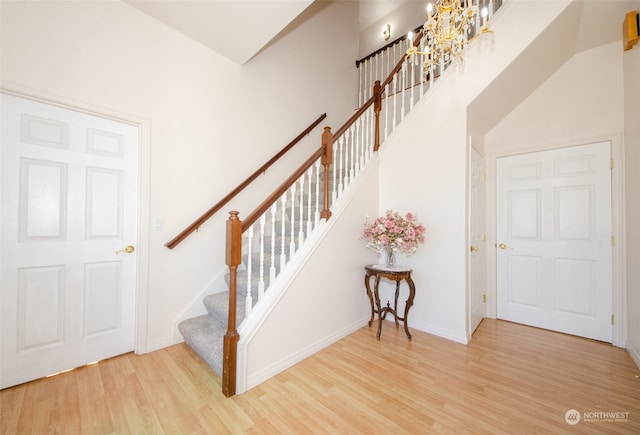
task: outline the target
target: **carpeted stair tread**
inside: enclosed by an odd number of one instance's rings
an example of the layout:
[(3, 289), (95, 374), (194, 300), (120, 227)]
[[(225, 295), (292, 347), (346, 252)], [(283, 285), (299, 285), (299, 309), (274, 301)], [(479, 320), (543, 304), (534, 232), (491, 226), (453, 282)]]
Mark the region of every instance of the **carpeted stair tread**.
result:
[(226, 330), (226, 325), (209, 315), (203, 315), (182, 321), (178, 327), (186, 342), (212, 369), (218, 376), (222, 377), (223, 341)]
[[(281, 257), (283, 245), (287, 264), (291, 258), (291, 221), (292, 213), (296, 218), (293, 224), (293, 240), (295, 244), (294, 252), (299, 249), (298, 244), (307, 238), (307, 221), (311, 219), (315, 228), (315, 215), (322, 207), (324, 183), (321, 182), (317, 193), (314, 179), (309, 193), (309, 186), (306, 179), (302, 194), (305, 207), (312, 201), (312, 219), (306, 211), (300, 222), (300, 191), (298, 191), (293, 204), (289, 198), (283, 214), (280, 209), (275, 216), (267, 213), (264, 226), (255, 225), (251, 248), (249, 246), (247, 235), (243, 235), (243, 248), (242, 263), (238, 269), (236, 280), (237, 299), (236, 304), (236, 325), (240, 325), (245, 317), (245, 311), (249, 261), (251, 265), (251, 292), (253, 305), (258, 301), (258, 289), (260, 278), (261, 239), (266, 249), (262, 256), (264, 288), (267, 292), (270, 284), (270, 270), (272, 258), (276, 269), (276, 277), (281, 271)], [(227, 328), (229, 291), (206, 295), (202, 300), (207, 310), (208, 314), (185, 320), (179, 324), (179, 330), (188, 345), (221, 377), (222, 371), (223, 349), (224, 334)], [(301, 241), (299, 237), (301, 227), (304, 233)], [(225, 274), (224, 280), (229, 284), (229, 275)], [(320, 180), (324, 179), (325, 174), (321, 173)], [(274, 251), (272, 255), (271, 250), (272, 239)], [(316, 195), (319, 201), (316, 208)], [(284, 216), (284, 229), (282, 222)], [(262, 229), (264, 235), (260, 235)]]
[[(203, 303), (211, 317), (215, 318), (222, 323), (227, 322), (228, 316), (228, 304), (229, 292), (220, 292), (222, 293), (209, 294), (203, 298)], [(245, 296), (238, 296), (236, 303), (236, 324), (239, 325), (245, 317)]]

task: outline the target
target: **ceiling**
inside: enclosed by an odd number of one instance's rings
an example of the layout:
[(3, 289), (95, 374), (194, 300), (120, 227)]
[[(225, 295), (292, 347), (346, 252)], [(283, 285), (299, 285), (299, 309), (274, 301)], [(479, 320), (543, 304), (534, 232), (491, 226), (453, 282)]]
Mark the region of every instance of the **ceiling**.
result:
[(244, 65), (274, 38), (280, 32), (315, 0), (290, 0), (286, 1), (268, 0), (123, 0), (128, 4), (208, 47), (239, 65)]
[[(353, 0), (179, 0), (123, 0), (128, 4), (174, 29), (199, 42), (239, 65), (244, 65), (282, 31), (297, 17), (315, 1), (355, 1)], [(364, 29), (399, 7), (411, 0), (357, 0), (359, 4), (359, 29)]]
[[(326, 0), (131, 0), (123, 0), (128, 4), (208, 47), (239, 65), (244, 65), (314, 2)], [(628, 10), (631, 2), (627, 0), (584, 0), (581, 19), (576, 42), (576, 52), (581, 51), (620, 39), (622, 18)], [(359, 27), (361, 31), (408, 2), (418, 0), (359, 0)], [(329, 1), (354, 1), (352, 0), (328, 0)]]

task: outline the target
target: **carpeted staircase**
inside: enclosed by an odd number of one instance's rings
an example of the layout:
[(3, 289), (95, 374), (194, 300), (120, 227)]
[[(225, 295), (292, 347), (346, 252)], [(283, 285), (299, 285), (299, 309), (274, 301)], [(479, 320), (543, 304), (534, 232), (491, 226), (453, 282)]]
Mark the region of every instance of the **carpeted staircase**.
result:
[[(229, 291), (207, 295), (203, 299), (203, 303), (207, 310), (207, 314), (188, 319), (181, 322), (178, 327), (185, 341), (212, 369), (215, 373), (222, 377), (223, 346), (223, 339), (227, 329)], [(251, 293), (253, 306), (258, 300), (258, 289), (260, 277), (260, 243), (261, 235), (256, 230), (252, 239), (252, 253), (248, 253), (248, 240), (247, 235), (243, 233), (243, 252), (242, 263), (238, 268), (236, 283), (237, 298), (236, 313), (238, 327), (245, 318), (248, 274), (248, 262), (251, 261)], [(275, 257), (276, 277), (280, 272), (280, 256), (283, 239), (288, 263), (291, 259), (289, 248), (291, 240), (291, 216), (292, 200), (289, 198), (285, 206), (285, 231), (282, 235), (282, 214), (280, 210), (276, 215), (275, 234), (271, 234), (271, 214), (267, 212), (265, 225), (264, 246), (269, 248), (263, 254), (264, 273), (263, 277), (265, 290), (269, 288), (269, 269), (271, 265), (271, 237), (275, 237)], [(308, 185), (304, 187), (302, 202), (306, 206), (309, 200)], [(297, 193), (295, 202), (296, 204), (295, 213), (298, 218), (299, 212), (300, 193)], [(294, 232), (296, 240), (300, 226), (300, 220), (296, 219), (294, 225)], [(312, 183), (311, 203), (315, 205), (315, 183)], [(320, 176), (319, 196), (323, 198), (323, 177)], [(229, 274), (224, 278), (229, 284)], [(305, 240), (310, 235), (306, 234)]]

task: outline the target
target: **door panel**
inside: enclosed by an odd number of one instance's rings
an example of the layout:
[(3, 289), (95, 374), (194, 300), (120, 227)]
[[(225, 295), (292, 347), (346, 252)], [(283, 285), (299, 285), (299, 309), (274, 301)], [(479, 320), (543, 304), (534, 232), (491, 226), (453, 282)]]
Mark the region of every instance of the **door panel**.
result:
[(137, 236), (138, 148), (138, 127), (24, 98), (0, 94), (2, 106), (2, 211), (1, 346), (0, 387), (6, 387), (133, 350), (136, 282), (136, 254), (116, 253), (128, 245), (135, 245)]
[(497, 274), (498, 317), (504, 319), (609, 342), (613, 339), (610, 319), (612, 307), (612, 253), (609, 241), (611, 234), (611, 193), (610, 142), (600, 143), (497, 159), (497, 207), (498, 225)]

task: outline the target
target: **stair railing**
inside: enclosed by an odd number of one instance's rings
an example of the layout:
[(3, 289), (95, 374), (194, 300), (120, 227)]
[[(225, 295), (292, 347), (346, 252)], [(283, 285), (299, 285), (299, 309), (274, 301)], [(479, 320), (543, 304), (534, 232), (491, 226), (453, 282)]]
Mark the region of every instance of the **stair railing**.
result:
[[(375, 51), (360, 59), (355, 61), (356, 68), (358, 68), (359, 91), (358, 96), (359, 105), (362, 105), (370, 98), (374, 96), (374, 83), (388, 77), (398, 61), (404, 58), (406, 51), (409, 47), (408, 35), (403, 35)], [(413, 30), (413, 34), (419, 34), (423, 28), (421, 26)]]
[[(242, 261), (243, 237), (247, 240), (248, 257), (246, 266), (248, 274), (245, 319), (249, 318), (253, 304), (251, 273), (254, 266), (252, 256), (254, 235), (258, 234), (258, 303), (267, 288), (264, 270), (268, 267), (269, 285), (292, 258), (322, 219), (328, 220), (332, 213), (331, 209), (366, 166), (373, 155), (379, 149), (382, 135), (386, 139), (442, 74), (444, 68), (433, 69), (425, 75), (422, 69), (424, 61), (423, 55), (417, 56), (415, 62), (407, 62), (406, 48), (394, 67), (386, 69), (386, 79), (369, 79), (373, 84), (370, 96), (342, 127), (332, 134), (330, 127), (324, 127), (321, 147), (268, 198), (242, 221), (237, 211), (230, 211), (227, 223), (226, 261), (230, 272), (228, 326), (224, 339), (223, 371), (222, 388), (226, 397), (235, 395), (236, 387), (237, 346), (239, 339), (236, 322), (237, 270)], [(280, 247), (275, 246), (273, 236), (270, 244), (265, 243), (264, 233), (276, 234), (275, 217), (279, 212), (282, 216), (280, 232), (290, 234), (289, 246), (285, 246), (283, 238)], [(320, 165), (323, 169), (323, 209), (319, 210)], [(491, 17), (495, 9), (501, 5), (502, 0), (489, 0)], [(411, 45), (420, 47), (423, 34), (420, 30)], [(270, 265), (264, 265), (265, 250), (270, 250)], [(291, 207), (288, 225), (286, 228), (286, 210), (287, 204)], [(276, 247), (280, 251), (278, 268), (275, 263)], [(407, 44), (404, 36), (395, 46)], [(312, 186), (316, 188), (315, 207), (313, 201)], [(308, 189), (306, 205), (304, 201), (304, 189)], [(367, 56), (362, 62), (376, 62)], [(480, 28), (477, 21), (474, 30)], [(270, 228), (266, 223), (269, 215)], [(368, 91), (359, 95), (367, 95)]]
[[(408, 35), (404, 35), (355, 62), (359, 76), (359, 103), (363, 104), (367, 99), (373, 96), (373, 86), (376, 81), (382, 81), (392, 75), (392, 69), (396, 62), (404, 59), (406, 51), (409, 47)], [(404, 79), (404, 86), (410, 86), (431, 85), (430, 79), (426, 80), (421, 71), (424, 58), (420, 57), (420, 61), (415, 63)], [(486, 6), (489, 13), (488, 19), (491, 20), (496, 11), (502, 6), (503, 0), (480, 0), (480, 7)], [(476, 14), (475, 21), (467, 38), (473, 37), (481, 26), (481, 15)], [(423, 25), (413, 30), (413, 34), (421, 35)], [(433, 78), (437, 78), (443, 71), (434, 71)], [(424, 93), (424, 88), (419, 90)], [(396, 87), (400, 86), (399, 82)]]
[[(269, 285), (300, 248), (321, 219), (328, 220), (332, 214), (330, 206), (336, 203), (364, 168), (380, 145), (381, 118), (383, 93), (389, 92), (388, 84), (403, 70), (404, 55), (382, 86), (379, 80), (374, 85), (373, 95), (333, 134), (329, 126), (324, 128), (321, 147), (272, 194), (242, 221), (238, 211), (230, 211), (227, 223), (226, 262), (230, 273), (229, 286), (228, 326), (224, 337), (222, 379), (223, 394), (228, 397), (236, 394), (237, 343), (240, 337), (236, 326), (237, 288), (237, 272), (243, 257), (243, 237), (247, 240), (247, 279), (245, 320), (249, 318), (253, 305), (251, 274), (255, 265), (258, 271), (258, 303), (266, 290), (265, 268), (269, 270)], [(265, 243), (265, 234), (274, 234), (278, 230), (275, 226), (277, 214), (282, 215), (280, 232), (290, 234), (289, 246), (285, 246), (283, 237), (280, 247), (275, 246), (273, 236), (270, 244)], [(258, 247), (259, 258), (256, 265), (251, 255), (254, 250), (253, 242), (255, 234), (259, 236)], [(319, 207), (320, 165), (324, 169), (322, 173), (323, 195), (322, 211)], [(265, 265), (263, 259), (269, 250), (271, 260), (269, 265)], [(398, 86), (394, 90), (404, 98), (406, 91)], [(316, 187), (315, 206), (312, 200), (313, 196), (312, 185)], [(287, 204), (291, 209), (287, 220), (286, 211)], [(279, 265), (274, 261), (279, 257)], [(269, 219), (270, 227), (266, 226)]]
[(252, 183), (256, 178), (265, 173), (267, 169), (275, 163), (315, 128), (320, 122), (326, 118), (326, 113), (324, 113), (303, 131), (294, 139), (277, 153), (230, 192), (192, 223), (171, 240), (164, 245), (168, 248), (172, 249), (182, 242), (188, 236), (199, 229), (199, 227), (209, 219), (225, 205)]

